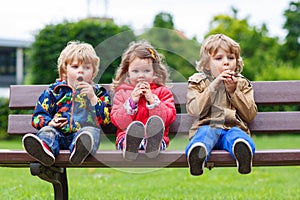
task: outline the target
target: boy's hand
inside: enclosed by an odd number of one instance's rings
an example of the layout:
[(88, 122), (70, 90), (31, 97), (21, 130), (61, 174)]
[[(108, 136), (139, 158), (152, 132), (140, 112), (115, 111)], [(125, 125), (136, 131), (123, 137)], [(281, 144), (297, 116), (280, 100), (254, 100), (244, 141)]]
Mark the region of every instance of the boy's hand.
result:
[(65, 126), (68, 122), (67, 118), (57, 117), (58, 118), (53, 118), (48, 124), (48, 125), (53, 127), (56, 128), (60, 129)]
[(95, 94), (94, 89), (92, 85), (84, 81), (80, 81), (82, 82), (79, 82), (76, 89), (79, 90), (80, 90), (80, 95), (86, 95), (88, 99), (89, 99), (92, 105), (96, 105), (98, 101), (98, 99), (96, 95)]
[(237, 81), (236, 73), (233, 71), (229, 70), (225, 70), (217, 76), (215, 80), (211, 83), (211, 87), (215, 90), (217, 90), (218, 86), (222, 83), (224, 83), (225, 89), (228, 92), (230, 96), (232, 96), (236, 88), (238, 80)]
[(224, 78), (226, 79), (223, 80), (225, 87), (225, 89), (229, 94), (231, 96), (233, 95), (236, 89), (238, 80), (236, 76), (236, 73), (233, 71), (229, 70), (225, 70), (223, 73), (225, 74)]

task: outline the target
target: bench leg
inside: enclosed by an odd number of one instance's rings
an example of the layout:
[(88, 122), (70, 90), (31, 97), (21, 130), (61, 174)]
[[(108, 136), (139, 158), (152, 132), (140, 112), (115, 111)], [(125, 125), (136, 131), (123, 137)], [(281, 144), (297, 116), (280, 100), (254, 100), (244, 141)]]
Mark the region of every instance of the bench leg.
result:
[(43, 180), (52, 183), (54, 191), (54, 199), (57, 200), (67, 200), (68, 198), (68, 184), (67, 179), (66, 168), (51, 167), (47, 167), (42, 165), (39, 163), (30, 163), (30, 170), (32, 175), (37, 176)]

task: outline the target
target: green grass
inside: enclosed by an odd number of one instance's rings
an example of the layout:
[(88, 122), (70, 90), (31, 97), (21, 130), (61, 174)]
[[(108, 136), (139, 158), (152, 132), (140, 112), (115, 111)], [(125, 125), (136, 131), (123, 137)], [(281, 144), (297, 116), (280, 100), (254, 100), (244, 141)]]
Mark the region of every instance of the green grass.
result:
[[(86, 199), (126, 199), (130, 200), (141, 199), (215, 199), (215, 200), (232, 199), (236, 200), (241, 199), (255, 199), (276, 200), (289, 199), (291, 200), (300, 199), (300, 166), (292, 166), (290, 167), (254, 167), (251, 174), (245, 175), (239, 175), (235, 167), (229, 168), (214, 168), (211, 170), (205, 169), (204, 174), (198, 177), (191, 176), (187, 168), (141, 169), (123, 169), (101, 168), (68, 168), (67, 173), (69, 185), (69, 200)], [(29, 168), (10, 168), (0, 167), (0, 189), (1, 199), (53, 199), (53, 190), (52, 185), (30, 174)], [(296, 135), (276, 135), (270, 136), (265, 135), (253, 137), (258, 149), (300, 148), (300, 137)], [(0, 141), (0, 149), (18, 149), (22, 148), (20, 139), (9, 141)], [(179, 136), (172, 140), (169, 149), (184, 149), (188, 138)], [(114, 149), (114, 143), (112, 139), (107, 140), (103, 137), (100, 149)]]

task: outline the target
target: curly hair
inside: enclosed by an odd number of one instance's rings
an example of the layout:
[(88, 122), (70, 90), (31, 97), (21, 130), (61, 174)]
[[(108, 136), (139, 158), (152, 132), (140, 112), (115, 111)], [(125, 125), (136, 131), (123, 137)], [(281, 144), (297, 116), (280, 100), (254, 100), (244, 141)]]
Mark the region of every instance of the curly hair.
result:
[(154, 75), (157, 77), (152, 81), (155, 83), (159, 85), (165, 85), (168, 80), (169, 82), (169, 73), (166, 66), (163, 62), (163, 56), (159, 54), (149, 42), (145, 40), (140, 40), (142, 41), (135, 42), (131, 42), (128, 47), (124, 52), (122, 56), (121, 64), (120, 65), (116, 71), (115, 78), (112, 83), (112, 89), (115, 90), (121, 83), (126, 82), (128, 69), (130, 64), (135, 58), (146, 59), (151, 59), (154, 72)]
[(211, 56), (214, 56), (217, 52), (218, 49), (221, 48), (225, 51), (234, 54), (236, 58), (236, 67), (237, 65), (236, 72), (238, 73), (242, 72), (244, 64), (241, 56), (240, 55), (240, 48), (239, 44), (232, 39), (227, 36), (223, 34), (214, 34), (205, 39), (200, 50), (200, 58), (199, 62), (197, 62), (196, 70), (200, 72), (201, 71), (209, 64), (209, 60)]
[(60, 79), (65, 80), (67, 79), (67, 73), (66, 75), (67, 69), (67, 65), (71, 63), (76, 59), (77, 59), (79, 63), (88, 63), (92, 64), (93, 70), (93, 79), (97, 76), (99, 69), (100, 59), (97, 55), (94, 49), (90, 44), (78, 41), (69, 41), (66, 46), (62, 51), (57, 61), (58, 66), (58, 70)]

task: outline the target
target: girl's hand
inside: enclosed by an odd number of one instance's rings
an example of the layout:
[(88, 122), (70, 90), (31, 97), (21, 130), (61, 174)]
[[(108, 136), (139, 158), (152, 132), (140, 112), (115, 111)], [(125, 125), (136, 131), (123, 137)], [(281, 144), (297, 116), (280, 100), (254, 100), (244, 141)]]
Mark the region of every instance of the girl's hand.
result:
[(132, 93), (131, 97), (134, 103), (138, 103), (139, 100), (142, 95), (145, 96), (145, 97), (149, 104), (153, 104), (154, 100), (154, 98), (152, 92), (150, 88), (150, 84), (147, 82), (138, 82)]
[(150, 105), (154, 103), (154, 99), (153, 94), (150, 88), (150, 84), (147, 82), (143, 82), (142, 84), (141, 82), (142, 95), (144, 95), (146, 100)]
[(137, 83), (135, 87), (132, 92), (131, 97), (133, 101), (133, 103), (137, 104), (139, 100), (141, 95), (142, 95), (143, 92), (141, 88), (141, 83)]
[(57, 117), (59, 118), (53, 118), (48, 124), (48, 125), (58, 129), (60, 129), (65, 126), (68, 122), (67, 118)]
[(86, 95), (87, 97), (90, 101), (92, 105), (96, 105), (98, 101), (98, 99), (94, 91), (94, 89), (92, 85), (86, 82), (82, 81), (80, 82), (79, 82), (76, 88), (78, 90), (80, 90), (80, 95)]

